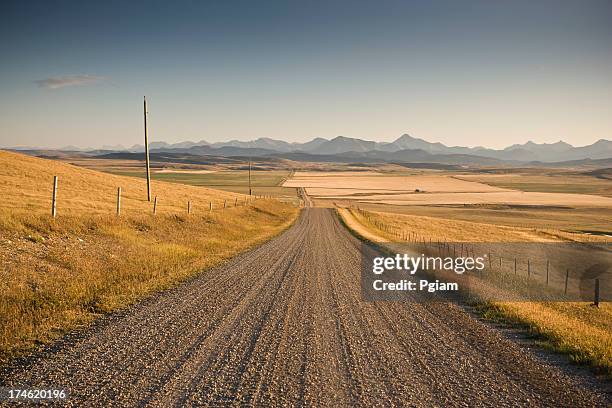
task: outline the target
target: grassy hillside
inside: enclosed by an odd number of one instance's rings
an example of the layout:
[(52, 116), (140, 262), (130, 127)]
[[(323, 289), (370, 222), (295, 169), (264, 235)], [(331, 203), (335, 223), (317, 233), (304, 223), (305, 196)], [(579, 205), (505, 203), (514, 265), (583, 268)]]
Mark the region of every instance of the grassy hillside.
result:
[[(145, 181), (131, 177), (117, 176), (69, 165), (61, 162), (41, 159), (10, 152), (0, 151), (0, 187), (3, 199), (0, 203), (0, 208), (22, 213), (46, 213), (50, 212), (53, 178), (56, 174), (59, 178), (58, 193), (58, 215), (114, 214), (116, 203), (117, 186), (122, 188), (122, 208), (126, 214), (139, 214), (152, 212), (152, 203), (147, 201)], [(152, 180), (152, 194), (158, 197), (158, 214), (174, 214), (186, 211), (188, 200), (192, 201), (195, 210), (207, 210), (210, 200), (216, 208), (222, 205), (224, 200), (233, 201), (238, 197), (243, 201), (246, 196), (239, 194), (202, 187), (166, 183)]]
[[(0, 151), (0, 289), (0, 362), (42, 343), (50, 341), (67, 331), (87, 323), (100, 314), (123, 307), (156, 291), (163, 289), (217, 264), (277, 234), (290, 225), (299, 211), (297, 207), (274, 200), (257, 200), (246, 205), (244, 195), (175, 183), (153, 182), (153, 193), (159, 197), (158, 215), (152, 215), (152, 204), (146, 200), (146, 184), (140, 179), (111, 175), (56, 162)], [(59, 175), (58, 202), (58, 215), (55, 220), (50, 217), (51, 196), (53, 175)], [(115, 216), (116, 189), (119, 185), (123, 188), (122, 213), (120, 217)], [(187, 215), (187, 200), (192, 201), (192, 213)], [(214, 211), (209, 211), (209, 202), (214, 202)], [(228, 209), (222, 209), (225, 199), (228, 203)]]
[[(539, 336), (543, 345), (569, 355), (573, 361), (594, 366), (612, 376), (612, 303), (606, 302), (601, 303), (599, 308), (592, 307), (590, 302), (497, 302), (484, 302), (478, 305), (478, 310), (486, 317), (524, 326)], [(348, 226), (357, 223), (379, 242), (400, 240), (397, 235), (398, 231), (417, 233), (420, 240), (459, 242), (563, 242), (569, 241), (609, 242), (609, 238), (587, 236), (580, 234), (568, 233), (552, 229), (530, 229), (431, 217), (403, 215), (369, 211), (359, 211), (343, 209), (339, 211)]]
[[(427, 239), (455, 242), (491, 242), (495, 243), (510, 242), (610, 242), (610, 238), (605, 236), (591, 235), (583, 233), (563, 231), (559, 229), (553, 228), (551, 224), (544, 226), (528, 228), (524, 227), (497, 224), (497, 220), (491, 220), (487, 223), (485, 217), (481, 217), (478, 222), (445, 218), (436, 216), (399, 214), (375, 211), (367, 211), (375, 220), (397, 231), (418, 231), (418, 234)], [(389, 239), (397, 239), (392, 234)]]

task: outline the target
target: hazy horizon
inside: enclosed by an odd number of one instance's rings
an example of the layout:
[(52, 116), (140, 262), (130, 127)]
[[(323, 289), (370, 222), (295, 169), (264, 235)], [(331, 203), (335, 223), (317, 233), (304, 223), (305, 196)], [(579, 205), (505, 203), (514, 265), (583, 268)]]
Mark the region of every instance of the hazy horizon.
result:
[(354, 1), (294, 2), (149, 2), (145, 5), (124, 2), (84, 3), (68, 0), (53, 4), (25, 2), (0, 5), (3, 62), (0, 71), (0, 146), (81, 147), (142, 144), (142, 96), (148, 95), (151, 142), (254, 140), (263, 137), (303, 143), (316, 137), (330, 139), (339, 135), (388, 143), (403, 134), (451, 146), (480, 146), (499, 148), (527, 142), (552, 143), (562, 140), (575, 146), (588, 145), (600, 139), (612, 139), (612, 31), (612, 3), (608, 1), (548, 1), (534, 2), (443, 1), (425, 2), (388, 0), (379, 2)]
[[(0, 148), (17, 149), (22, 149), (26, 150), (30, 148), (43, 149), (59, 149), (71, 147), (75, 147), (81, 150), (93, 149), (93, 150), (105, 147), (116, 147), (120, 146), (127, 149), (137, 146), (144, 147), (144, 142), (126, 145), (121, 143), (85, 146), (70, 145), (56, 146), (34, 145), (28, 145), (0, 146)], [(196, 143), (203, 141), (211, 144), (219, 143), (223, 143), (235, 141), (246, 142), (254, 141), (261, 138), (254, 139), (230, 139), (214, 142), (205, 139), (195, 140), (182, 140), (170, 142), (166, 140), (149, 140), (149, 144), (154, 143), (166, 143), (170, 145), (178, 143), (183, 143), (187, 142)], [(530, 142), (538, 144), (553, 144), (559, 142), (568, 142), (561, 140), (554, 142), (538, 142), (533, 140), (529, 140), (522, 143), (514, 143), (511, 145), (503, 146), (498, 148), (484, 145), (473, 146), (465, 145), (445, 145), (449, 147), (481, 147), (501, 150), (516, 144), (524, 144)], [(344, 137), (351, 138), (351, 136), (341, 135), (328, 137), (317, 136), (302, 142), (298, 142), (281, 139), (269, 138), (268, 139), (284, 141), (290, 143), (304, 143), (317, 138), (322, 138), (327, 140), (331, 140), (338, 137)], [(403, 135), (387, 140), (378, 140), (362, 138), (357, 139), (382, 143), (390, 143), (396, 140)], [(575, 145), (569, 144), (575, 147), (581, 147), (590, 145), (600, 140), (609, 140), (611, 139), (601, 138), (592, 142), (580, 145)], [(429, 140), (412, 135), (409, 136), (432, 143), (436, 143), (439, 141), (433, 140)]]

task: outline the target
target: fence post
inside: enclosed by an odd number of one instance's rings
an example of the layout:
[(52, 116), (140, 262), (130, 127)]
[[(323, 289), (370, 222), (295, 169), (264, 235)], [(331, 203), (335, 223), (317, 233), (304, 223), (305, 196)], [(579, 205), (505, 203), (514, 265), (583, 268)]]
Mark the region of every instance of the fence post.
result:
[(492, 270), (492, 262), (491, 255), (489, 252), (489, 270), (493, 271)]
[(187, 211), (189, 215), (191, 212), (191, 203), (188, 199), (187, 206)]
[(564, 293), (566, 296), (567, 292), (568, 284), (569, 272), (569, 268), (566, 268), (565, 284)]
[(594, 302), (594, 306), (599, 307), (600, 295), (600, 283), (599, 278), (596, 278), (595, 281), (595, 285)]
[(238, 205), (238, 197), (236, 197), (235, 200), (235, 207), (239, 206)]
[(529, 258), (527, 263), (528, 269), (528, 277), (530, 277), (530, 271), (531, 273), (530, 268), (530, 261)]
[(227, 201), (225, 198), (224, 203), (223, 209), (224, 207), (224, 210), (227, 206)]
[(51, 213), (53, 218), (57, 217), (56, 216), (56, 199), (58, 183), (58, 176), (54, 176), (53, 185), (52, 202), (52, 206)]
[(549, 281), (549, 260), (547, 260), (546, 267), (546, 284), (548, 287)]
[(121, 211), (121, 187), (118, 187), (117, 192), (117, 201), (116, 210), (117, 216), (119, 216)]
[(156, 214), (157, 206), (157, 196), (154, 197), (153, 213), (154, 215)]
[(212, 201), (210, 201), (209, 204), (209, 211), (212, 212), (213, 206)]
[(516, 276), (517, 272), (517, 260), (518, 259), (514, 258), (514, 273)]

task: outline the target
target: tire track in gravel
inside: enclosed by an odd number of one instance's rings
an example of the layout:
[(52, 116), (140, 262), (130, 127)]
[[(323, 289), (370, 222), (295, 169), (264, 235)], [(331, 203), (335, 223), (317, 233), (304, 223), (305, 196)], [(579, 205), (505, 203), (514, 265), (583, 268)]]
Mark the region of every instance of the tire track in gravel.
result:
[(181, 286), (157, 295), (121, 313), (103, 318), (89, 330), (53, 350), (16, 365), (0, 374), (0, 386), (65, 386), (70, 392), (69, 406), (192, 406), (196, 405), (303, 406), (445, 405), (462, 406), (608, 406), (612, 403), (605, 390), (589, 385), (546, 363), (471, 316), (454, 303), (438, 302), (363, 302), (360, 281), (362, 253), (374, 254), (376, 250), (357, 240), (341, 225), (332, 210), (306, 208), (294, 226), (278, 237), (214, 269), (208, 270)]

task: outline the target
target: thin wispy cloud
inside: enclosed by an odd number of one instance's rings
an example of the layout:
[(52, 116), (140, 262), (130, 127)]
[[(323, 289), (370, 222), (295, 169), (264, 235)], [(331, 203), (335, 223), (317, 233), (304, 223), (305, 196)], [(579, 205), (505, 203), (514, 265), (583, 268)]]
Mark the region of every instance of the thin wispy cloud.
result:
[(57, 89), (70, 86), (78, 86), (91, 84), (106, 80), (105, 77), (93, 75), (73, 75), (71, 76), (55, 77), (51, 77), (34, 81), (40, 88), (53, 89)]

